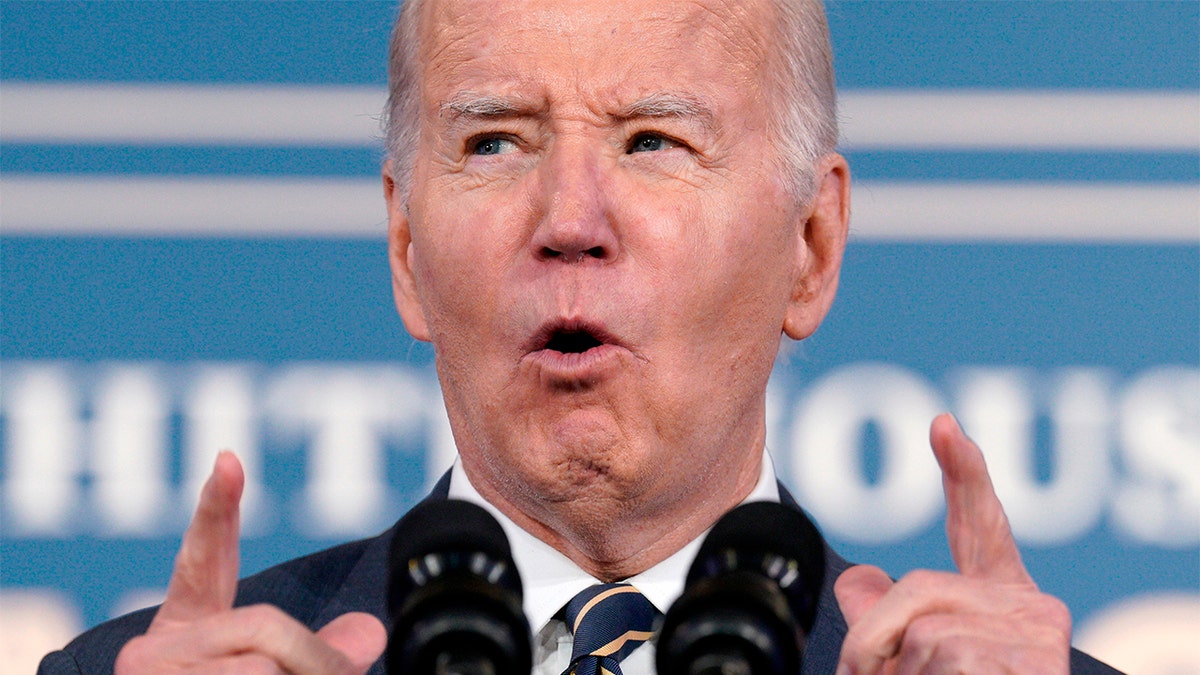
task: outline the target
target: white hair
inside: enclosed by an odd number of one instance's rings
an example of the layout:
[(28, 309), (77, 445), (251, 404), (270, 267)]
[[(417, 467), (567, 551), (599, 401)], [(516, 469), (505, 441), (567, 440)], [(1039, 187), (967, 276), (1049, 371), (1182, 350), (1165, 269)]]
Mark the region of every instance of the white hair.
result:
[[(789, 190), (797, 199), (807, 200), (814, 192), (813, 163), (822, 156), (835, 150), (838, 139), (835, 82), (828, 26), (821, 0), (772, 0), (778, 16), (774, 41), (778, 48), (774, 54), (781, 62), (768, 68), (772, 79), (767, 88), (772, 89), (770, 122), (772, 135), (776, 138), (782, 177)], [(391, 35), (388, 72), (389, 98), (383, 117), (387, 157), (392, 163), (392, 175), (403, 195), (408, 193), (420, 129), (421, 84), (419, 70), (422, 11), (425, 0), (405, 0)]]
[(409, 193), (415, 150), (419, 140), (420, 128), (420, 106), (421, 96), (418, 66), (420, 47), (420, 29), (422, 0), (404, 0), (391, 34), (388, 65), (388, 99), (382, 118), (386, 143), (386, 156), (392, 166), (392, 177), (403, 196)]
[(808, 200), (815, 190), (813, 170), (816, 159), (835, 151), (839, 137), (833, 57), (827, 21), (821, 0), (774, 0), (778, 14), (777, 29), (778, 48), (775, 55), (782, 60), (781, 66), (770, 70), (777, 81), (769, 83), (775, 92), (772, 102), (774, 109), (770, 117), (785, 178), (790, 189), (797, 198)]

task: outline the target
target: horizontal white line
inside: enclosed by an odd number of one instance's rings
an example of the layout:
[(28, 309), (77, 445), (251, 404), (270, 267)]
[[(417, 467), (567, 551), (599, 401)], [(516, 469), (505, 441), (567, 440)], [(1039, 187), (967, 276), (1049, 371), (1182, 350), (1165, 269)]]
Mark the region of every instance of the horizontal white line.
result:
[[(5, 82), (0, 102), (0, 141), (58, 143), (379, 146), (378, 119), (387, 96), (377, 87), (221, 85), (36, 84)], [(1059, 91), (848, 90), (840, 96), (844, 144), (849, 149), (1063, 149), (1193, 151), (1200, 149), (1200, 94), (1192, 92), (1067, 90)]]
[(1016, 183), (928, 183), (872, 182), (856, 184), (852, 195), (851, 237), (874, 240), (1144, 242), (1200, 242), (1200, 184)]
[(132, 178), (33, 177), (9, 174), (0, 177), (0, 232), (7, 234), (67, 235), (84, 234), (151, 236), (267, 236), (290, 237), (317, 236), (386, 236), (386, 212), (380, 180), (357, 179), (293, 178), (286, 179)]
[(5, 82), (0, 100), (0, 139), (7, 142), (124, 144), (135, 145), (182, 144), (357, 146), (382, 146), (379, 119), (387, 94), (377, 87), (223, 85), (27, 84)]
[[(57, 177), (0, 175), (0, 229), (1, 233), (51, 236), (85, 234), (149, 236), (384, 236), (386, 213), (378, 180), (291, 179), (111, 178)], [(1200, 242), (1200, 186), (1183, 184), (920, 183), (857, 182), (853, 192), (852, 238), (865, 240), (1002, 241), (1139, 241)]]
[(1200, 94), (1187, 92), (1008, 91), (1004, 92), (966, 91), (908, 91), (860, 91), (841, 96), (840, 109), (844, 146), (854, 149), (902, 149), (1159, 150), (1200, 151)]

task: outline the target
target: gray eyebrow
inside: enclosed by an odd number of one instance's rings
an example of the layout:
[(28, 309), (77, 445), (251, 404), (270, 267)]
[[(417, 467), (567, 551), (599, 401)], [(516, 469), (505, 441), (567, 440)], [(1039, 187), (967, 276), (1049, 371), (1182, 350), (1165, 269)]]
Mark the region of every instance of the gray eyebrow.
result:
[(702, 99), (689, 95), (665, 92), (650, 95), (638, 100), (622, 109), (619, 116), (624, 119), (677, 117), (696, 119), (708, 130), (714, 129), (717, 117), (714, 108)]
[[(714, 107), (701, 98), (672, 92), (660, 92), (642, 98), (620, 109), (616, 115), (617, 119), (628, 120), (642, 118), (664, 118), (671, 117), (697, 120), (706, 130), (713, 130), (717, 117)], [(439, 105), (439, 114), (453, 124), (460, 118), (492, 119), (539, 115), (544, 113), (543, 108), (533, 106), (526, 100), (514, 97), (478, 94), (470, 91), (459, 93)]]
[(538, 112), (527, 103), (515, 98), (490, 95), (482, 95), (471, 92), (461, 92), (439, 105), (439, 112), (441, 116), (447, 117), (452, 124), (460, 117), (480, 118), (485, 119), (511, 117), (534, 114)]

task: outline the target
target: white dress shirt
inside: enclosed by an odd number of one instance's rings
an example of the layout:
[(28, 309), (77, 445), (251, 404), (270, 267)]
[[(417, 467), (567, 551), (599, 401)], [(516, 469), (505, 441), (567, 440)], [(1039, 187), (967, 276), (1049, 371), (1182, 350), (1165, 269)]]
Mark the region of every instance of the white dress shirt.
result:
[[(572, 636), (565, 623), (553, 617), (578, 592), (601, 582), (581, 569), (567, 557), (524, 530), (480, 496), (463, 471), (460, 460), (456, 460), (451, 475), (448, 497), (480, 504), (497, 518), (508, 537), (514, 560), (522, 581), (524, 593), (524, 610), (534, 635), (533, 656), (533, 675), (560, 675), (570, 663)], [(625, 581), (637, 588), (663, 614), (683, 592), (687, 573), (707, 531), (659, 564)], [(757, 484), (744, 501), (780, 501), (775, 471), (769, 454), (764, 449), (761, 473)], [(621, 664), (623, 675), (654, 675), (654, 645), (648, 642), (633, 651)]]

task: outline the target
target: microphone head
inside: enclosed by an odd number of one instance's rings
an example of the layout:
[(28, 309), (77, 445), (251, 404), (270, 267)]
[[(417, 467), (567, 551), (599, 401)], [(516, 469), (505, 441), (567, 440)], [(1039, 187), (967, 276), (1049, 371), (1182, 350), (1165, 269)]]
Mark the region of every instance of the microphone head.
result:
[(757, 674), (790, 675), (799, 670), (807, 638), (813, 624), (824, 576), (824, 543), (818, 531), (803, 513), (776, 503), (756, 502), (736, 507), (718, 521), (704, 541), (688, 574), (684, 593), (667, 612), (659, 636), (656, 660), (659, 675), (690, 675), (709, 672), (745, 672)]
[(805, 635), (812, 629), (825, 571), (825, 542), (815, 526), (802, 511), (773, 502), (750, 502), (734, 508), (717, 522), (705, 539), (689, 571), (686, 583), (689, 587), (701, 579), (713, 577), (739, 570), (765, 573), (779, 583), (798, 624)]
[(717, 521), (706, 537), (698, 554), (698, 558), (722, 548), (769, 551), (790, 559), (799, 560), (820, 552), (819, 560), (824, 561), (823, 542), (820, 534), (810, 520), (800, 511), (775, 502), (757, 501), (743, 504), (729, 511)]
[(448, 499), (444, 500), (428, 500), (419, 504), (407, 513), (398, 524), (391, 546), (390, 562), (394, 565), (407, 565), (409, 561), (434, 553), (449, 551), (478, 552), (498, 561), (511, 561), (511, 548), (501, 525), (487, 510), (476, 504), (460, 500)]
[(522, 609), (522, 586), (505, 533), (493, 516), (480, 506), (459, 500), (431, 500), (418, 505), (398, 523), (391, 545), (389, 564), (388, 607), (394, 623), (386, 654), (387, 671), (418, 675), (442, 672), (452, 663), (456, 669), (448, 672), (528, 672), (531, 667), (531, 633)]

